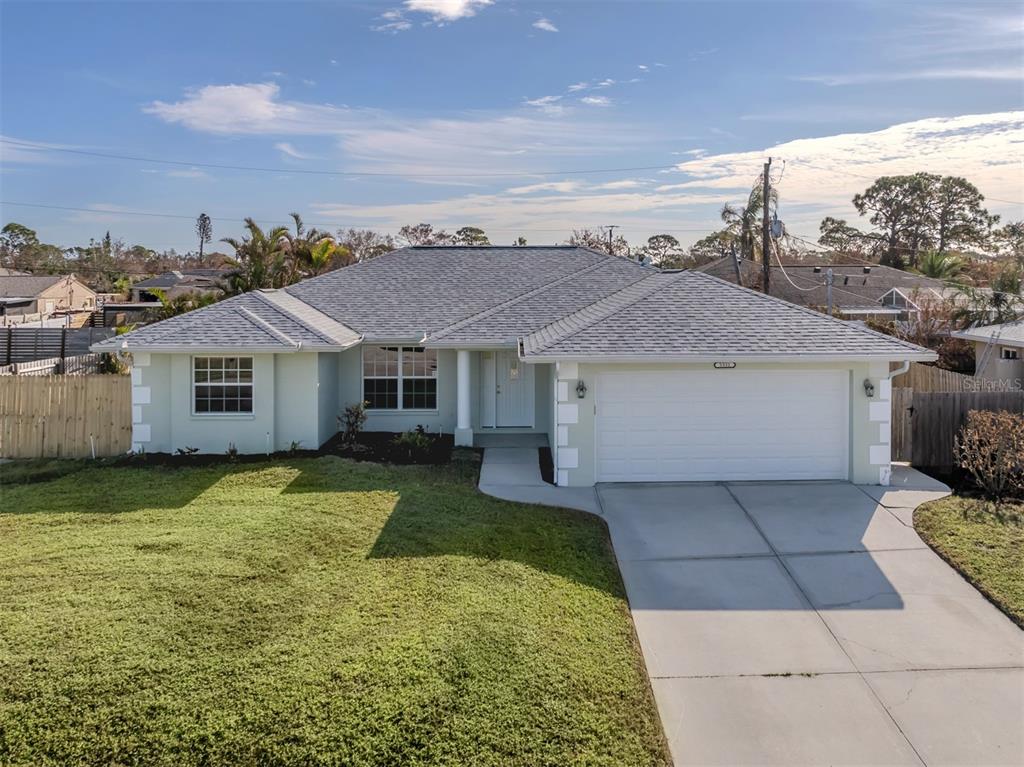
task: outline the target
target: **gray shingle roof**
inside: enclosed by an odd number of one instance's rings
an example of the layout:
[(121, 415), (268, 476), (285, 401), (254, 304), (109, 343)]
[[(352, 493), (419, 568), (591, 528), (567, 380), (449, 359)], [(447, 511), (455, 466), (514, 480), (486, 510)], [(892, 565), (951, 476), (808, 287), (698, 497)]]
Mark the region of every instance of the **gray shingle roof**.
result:
[(370, 339), (412, 339), (438, 332), (460, 321), (608, 259), (607, 255), (583, 248), (569, 247), (413, 247), (400, 250), (290, 286), (285, 290)]
[(229, 273), (231, 269), (205, 268), (192, 269), (166, 272), (133, 284), (132, 288), (144, 289), (151, 288), (168, 288), (180, 285), (209, 286), (214, 286)]
[(144, 349), (148, 350), (173, 349), (233, 348), (272, 351), (292, 351), (300, 344), (304, 347), (334, 347), (350, 345), (359, 342), (359, 335), (351, 331), (340, 339), (334, 326), (324, 329), (316, 327), (308, 315), (300, 316), (257, 291), (229, 298), (198, 310), (167, 319), (93, 346), (98, 351), (120, 349), (125, 342), (128, 349)]
[(607, 256), (592, 265), (523, 295), (472, 316), (428, 337), (428, 343), (435, 344), (481, 343), (486, 341), (514, 344), (518, 338), (583, 307), (651, 275), (655, 270), (641, 266), (636, 262), (613, 256)]
[(699, 358), (712, 356), (751, 357), (793, 356), (814, 358), (863, 357), (932, 359), (935, 355), (928, 350), (841, 320), (749, 290), (697, 271), (657, 273), (523, 338), (522, 346), (525, 357)]
[[(882, 310), (879, 300), (893, 288), (899, 288), (909, 296), (916, 290), (943, 290), (947, 287), (943, 281), (884, 266), (873, 265), (869, 274), (864, 274), (863, 265), (835, 265), (821, 264), (821, 273), (814, 273), (814, 266), (786, 265), (784, 274), (778, 266), (771, 266), (771, 295), (805, 306), (825, 307), (828, 301), (824, 270), (832, 266), (834, 277), (832, 296), (833, 306), (840, 310)], [(732, 283), (736, 283), (736, 270), (729, 256), (699, 267), (697, 271), (709, 274)], [(741, 260), (740, 267), (743, 284), (748, 287), (761, 287), (762, 265), (748, 260)]]
[(1024, 346), (1024, 319), (1019, 321), (984, 326), (980, 326), (952, 333), (954, 337), (985, 342), (1002, 343), (1011, 346)]
[(67, 275), (5, 275), (0, 277), (0, 297), (33, 297), (64, 279)]

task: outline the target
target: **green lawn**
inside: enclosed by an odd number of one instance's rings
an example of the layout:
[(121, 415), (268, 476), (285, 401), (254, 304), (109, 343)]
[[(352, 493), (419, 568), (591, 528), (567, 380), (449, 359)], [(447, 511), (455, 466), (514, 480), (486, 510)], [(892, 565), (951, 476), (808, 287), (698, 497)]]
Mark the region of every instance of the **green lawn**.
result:
[(308, 765), (658, 765), (669, 761), (603, 522), (586, 514), (507, 503), (477, 493), (469, 468), (382, 467), (326, 457), (208, 468), (87, 468), (48, 482), (0, 487), (0, 764), (35, 765)]
[(926, 504), (917, 509), (914, 516), (914, 525), (920, 535), (969, 580), (1020, 625), (1024, 628), (1024, 503), (1003, 504), (1000, 508), (979, 500), (958, 496), (950, 497)]

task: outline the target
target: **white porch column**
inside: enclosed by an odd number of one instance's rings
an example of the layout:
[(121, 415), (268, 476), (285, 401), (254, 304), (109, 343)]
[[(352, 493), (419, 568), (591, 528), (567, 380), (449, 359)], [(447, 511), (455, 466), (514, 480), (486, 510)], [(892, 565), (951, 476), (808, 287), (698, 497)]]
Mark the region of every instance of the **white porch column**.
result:
[(466, 350), (457, 350), (457, 421), (454, 440), (456, 446), (473, 446), (473, 433), (471, 425), (470, 360), (470, 352)]

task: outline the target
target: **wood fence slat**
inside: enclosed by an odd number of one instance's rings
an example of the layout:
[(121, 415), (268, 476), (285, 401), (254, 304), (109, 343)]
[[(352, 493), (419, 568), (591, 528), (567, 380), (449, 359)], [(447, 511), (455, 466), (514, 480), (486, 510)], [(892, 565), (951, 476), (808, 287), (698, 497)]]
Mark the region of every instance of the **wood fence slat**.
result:
[(91, 456), (91, 437), (95, 438), (97, 457), (127, 453), (131, 445), (131, 381), (129, 376), (97, 375), (0, 376), (0, 457), (23, 458), (48, 456), (74, 458)]
[(957, 391), (953, 392), (913, 392), (910, 445), (911, 462), (914, 466), (948, 468), (955, 466), (954, 441), (966, 421), (968, 413), (973, 410), (996, 411), (1006, 411), (1024, 414), (1024, 392), (1017, 391), (997, 392)]

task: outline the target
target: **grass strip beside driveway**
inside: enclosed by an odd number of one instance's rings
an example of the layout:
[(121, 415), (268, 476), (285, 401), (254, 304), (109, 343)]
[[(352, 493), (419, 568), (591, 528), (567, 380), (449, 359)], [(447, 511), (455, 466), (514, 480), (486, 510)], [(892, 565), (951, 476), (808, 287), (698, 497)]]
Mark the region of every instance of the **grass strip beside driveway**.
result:
[(1019, 625), (1024, 629), (1024, 503), (1005, 503), (997, 506), (981, 500), (955, 495), (920, 506), (913, 515), (915, 528), (924, 540)]

